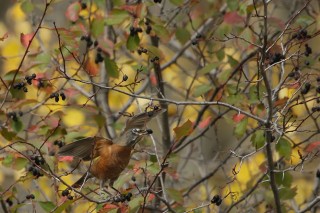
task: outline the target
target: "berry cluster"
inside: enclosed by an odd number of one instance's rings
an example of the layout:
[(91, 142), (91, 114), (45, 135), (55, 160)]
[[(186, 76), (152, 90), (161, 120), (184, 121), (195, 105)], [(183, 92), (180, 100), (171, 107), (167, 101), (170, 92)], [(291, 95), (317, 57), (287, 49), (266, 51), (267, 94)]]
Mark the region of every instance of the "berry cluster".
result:
[(73, 196), (70, 194), (70, 190), (68, 189), (64, 189), (66, 190), (63, 190), (61, 194), (62, 194), (63, 197), (68, 196), (66, 197), (70, 200), (73, 200)]
[(36, 77), (36, 75), (34, 72), (31, 76), (27, 76), (29, 75), (25, 76), (25, 79), (30, 86), (32, 83), (32, 79), (33, 81)]
[(38, 168), (34, 166), (30, 166), (28, 170), (28, 171), (32, 173), (34, 177), (35, 176), (37, 178), (42, 177), (40, 176), (44, 176), (43, 175)]
[(271, 65), (280, 61), (286, 58), (285, 57), (285, 56), (280, 53), (276, 53), (272, 55), (270, 59), (270, 65)]
[(6, 204), (7, 203), (9, 207), (13, 205), (13, 201), (9, 198), (7, 198), (6, 200)]
[(136, 27), (131, 26), (130, 29), (130, 36), (134, 36), (138, 34), (139, 33), (143, 32), (142, 28), (140, 27), (134, 28)]
[(157, 56), (156, 56), (150, 60), (152, 63), (158, 62), (159, 61), (159, 57)]
[(98, 47), (97, 52), (95, 60), (96, 65), (97, 64), (104, 61), (104, 58), (101, 53), (102, 51), (100, 47), (99, 49)]
[(320, 107), (319, 106), (317, 107), (312, 107), (312, 110), (311, 108), (312, 112), (320, 112)]
[(307, 38), (311, 38), (310, 34), (309, 36), (307, 30), (303, 29), (293, 35), (292, 38), (295, 39), (302, 40)]
[(83, 41), (84, 39), (87, 43), (87, 48), (90, 48), (93, 44), (93, 42), (90, 36), (81, 36), (80, 40)]
[(305, 44), (305, 54), (304, 52), (305, 56), (307, 56), (308, 57), (311, 53), (312, 55), (312, 50), (310, 46), (307, 45), (309, 44)]
[(311, 86), (312, 85), (308, 82), (304, 84), (304, 86), (301, 91), (301, 94), (305, 95), (306, 94), (310, 91)]
[(222, 200), (220, 196), (218, 195), (216, 195), (211, 199), (211, 203), (216, 204), (218, 206), (220, 206), (222, 202)]
[(35, 199), (35, 196), (32, 194), (30, 194), (26, 196), (26, 199)]
[(145, 22), (146, 28), (146, 34), (150, 34), (152, 30), (152, 26), (151, 26), (149, 21), (148, 20)]
[(154, 3), (161, 3), (163, 1), (161, 0), (154, 0)]
[(60, 94), (56, 92), (54, 93), (52, 93), (49, 98), (52, 99), (54, 98), (55, 100), (55, 102), (59, 102), (59, 95), (63, 101), (67, 98), (66, 97), (64, 93), (62, 91)]
[(201, 40), (202, 36), (201, 34), (198, 34), (195, 39), (192, 40), (191, 44), (193, 45), (197, 45), (200, 40)]
[(295, 67), (293, 71), (288, 74), (288, 77), (293, 78), (296, 80), (298, 80), (300, 77), (299, 67)]
[[(7, 115), (9, 118), (16, 122), (17, 121), (18, 121), (17, 113), (15, 112), (9, 112)], [(19, 111), (18, 114), (20, 117), (23, 116), (23, 112), (21, 111)]]
[(21, 88), (24, 92), (28, 92), (28, 90), (25, 83), (23, 82), (17, 82), (19, 83), (14, 83), (13, 86), (14, 89), (21, 90)]
[(149, 51), (148, 50), (142, 47), (140, 47), (137, 51), (137, 52), (140, 56), (142, 53), (146, 53), (145, 54)]
[(118, 195), (120, 196), (116, 196), (113, 198), (113, 202), (117, 202), (115, 203), (121, 202), (130, 201), (132, 196), (132, 193), (129, 192), (129, 193), (125, 195), (124, 194)]
[(34, 161), (36, 165), (43, 165), (45, 163), (44, 159), (40, 156), (33, 156), (29, 157), (32, 158), (30, 159)]
[(66, 144), (60, 140), (55, 140), (53, 144), (59, 147), (60, 148)]

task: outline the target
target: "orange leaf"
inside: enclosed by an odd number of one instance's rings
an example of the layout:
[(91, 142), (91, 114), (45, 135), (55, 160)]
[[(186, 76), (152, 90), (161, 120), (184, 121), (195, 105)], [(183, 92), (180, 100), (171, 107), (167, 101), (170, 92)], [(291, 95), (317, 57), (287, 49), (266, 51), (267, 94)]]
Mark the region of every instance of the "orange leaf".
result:
[(34, 34), (34, 33), (25, 34), (21, 33), (20, 36), (20, 41), (23, 46), (26, 47), (30, 44), (29, 43), (31, 40)]
[(150, 80), (152, 85), (156, 86), (157, 85), (157, 81), (156, 77), (154, 73), (151, 73), (150, 76)]
[(3, 41), (8, 38), (8, 32), (6, 32), (1, 38), (0, 36), (0, 41)]
[(57, 159), (59, 159), (59, 161), (64, 161), (69, 162), (73, 161), (73, 158), (75, 157), (71, 156), (61, 156)]
[(151, 202), (155, 197), (155, 195), (153, 194), (149, 194), (148, 198), (148, 202)]
[(103, 209), (112, 210), (112, 209), (116, 209), (119, 207), (117, 205), (111, 204), (107, 204), (105, 205), (104, 205)]
[(235, 121), (235, 123), (238, 123), (247, 116), (243, 115), (245, 114), (242, 114), (238, 113), (233, 116), (233, 121)]
[(67, 18), (68, 19), (73, 22), (77, 21), (79, 17), (79, 13), (81, 9), (81, 4), (77, 1), (69, 5), (66, 11), (65, 15)]
[(92, 76), (96, 76), (97, 75), (99, 71), (99, 67), (92, 59), (88, 58), (85, 64), (85, 69), (88, 74)]

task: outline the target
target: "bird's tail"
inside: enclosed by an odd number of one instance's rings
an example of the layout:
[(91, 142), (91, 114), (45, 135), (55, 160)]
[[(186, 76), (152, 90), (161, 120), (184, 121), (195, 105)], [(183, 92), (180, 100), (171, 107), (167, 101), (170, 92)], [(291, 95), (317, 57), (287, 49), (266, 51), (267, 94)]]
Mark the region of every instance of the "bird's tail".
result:
[(71, 186), (74, 188), (79, 188), (89, 179), (93, 177), (90, 173), (86, 172), (86, 173)]

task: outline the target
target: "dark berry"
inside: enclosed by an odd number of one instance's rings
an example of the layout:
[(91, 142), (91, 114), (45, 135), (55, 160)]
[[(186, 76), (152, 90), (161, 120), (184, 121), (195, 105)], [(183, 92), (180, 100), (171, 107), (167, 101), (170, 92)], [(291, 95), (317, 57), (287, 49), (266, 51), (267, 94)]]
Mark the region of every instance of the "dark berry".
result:
[(289, 73), (288, 76), (289, 77), (293, 78), (295, 75), (295, 71), (293, 71)]
[(316, 175), (316, 177), (320, 179), (320, 170), (317, 170)]
[(59, 97), (56, 96), (55, 98), (55, 102), (59, 102)]
[(192, 40), (191, 44), (193, 45), (197, 45), (198, 44), (198, 40), (194, 39), (195, 40)]
[(66, 97), (64, 93), (62, 91), (60, 94), (61, 98), (63, 101), (66, 100)]
[(130, 201), (132, 196), (132, 193), (130, 191), (129, 193), (125, 195), (125, 199), (128, 201)]
[(316, 92), (319, 93), (320, 93), (320, 87), (319, 85), (316, 89)]
[(26, 196), (26, 199), (35, 199), (35, 196), (32, 194), (30, 194)]
[(128, 77), (125, 73), (123, 76), (123, 81), (127, 81), (128, 79)]
[(67, 197), (69, 200), (73, 200), (73, 196), (69, 194)]
[(102, 48), (98, 47), (97, 50), (97, 52), (102, 52)]
[(99, 44), (97, 40), (95, 40), (94, 43), (94, 47), (98, 46), (98, 44)]
[(146, 33), (149, 34), (151, 33), (152, 29), (152, 28), (149, 24), (146, 29)]
[(152, 129), (148, 129), (146, 130), (147, 134), (152, 134), (153, 132), (153, 130)]
[(309, 61), (305, 61), (305, 65), (308, 66), (310, 65), (310, 62)]
[(196, 39), (198, 39), (202, 38), (202, 35), (201, 34), (197, 34)]
[(316, 81), (320, 83), (320, 76), (318, 76), (316, 80)]
[(136, 181), (136, 177), (134, 176), (132, 176), (131, 179), (134, 183)]
[(154, 106), (154, 108), (152, 109), (157, 110), (160, 108), (157, 106), (158, 105)]
[(31, 75), (32, 79), (35, 79), (36, 78), (36, 74), (34, 73)]
[(62, 196), (66, 196), (69, 195), (69, 189), (66, 189), (62, 191)]
[(9, 198), (8, 199), (7, 197), (6, 202), (9, 206), (12, 206), (13, 205), (13, 201)]
[(140, 33), (144, 31), (141, 29), (143, 28), (139, 27), (137, 29), (136, 27), (136, 32)]
[(81, 9), (84, 10), (87, 8), (87, 4), (83, 2), (81, 4)]
[(80, 41), (81, 39), (81, 41), (86, 39), (86, 36), (81, 36)]
[(28, 91), (29, 90), (25, 87), (23, 87), (23, 90), (26, 94)]

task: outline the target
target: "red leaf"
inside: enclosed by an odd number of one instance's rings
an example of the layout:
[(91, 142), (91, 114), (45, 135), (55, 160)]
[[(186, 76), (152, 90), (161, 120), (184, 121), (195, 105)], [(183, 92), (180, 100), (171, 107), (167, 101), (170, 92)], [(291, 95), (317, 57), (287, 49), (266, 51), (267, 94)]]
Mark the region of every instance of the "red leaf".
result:
[(318, 149), (319, 151), (320, 147), (319, 149), (320, 143), (320, 141), (315, 141), (317, 142), (311, 142), (313, 143), (309, 144), (308, 145), (305, 149), (306, 152), (311, 152), (316, 149)]
[(151, 73), (150, 76), (150, 80), (152, 85), (156, 86), (157, 85), (157, 81), (156, 77), (154, 73)]
[(110, 210), (119, 208), (118, 207), (118, 206), (113, 204), (108, 204), (104, 205), (103, 209)]
[(66, 18), (73, 22), (77, 21), (79, 17), (79, 13), (81, 9), (81, 4), (77, 1), (69, 5), (65, 14)]
[(233, 121), (235, 121), (235, 123), (238, 123), (246, 117), (244, 114), (243, 114), (238, 113), (233, 116)]
[(212, 118), (213, 117), (209, 116), (207, 118), (200, 122), (198, 126), (199, 126), (200, 129), (204, 129), (205, 128), (209, 125)]
[(1, 38), (0, 36), (0, 41), (3, 41), (8, 38), (8, 32), (6, 32)]
[(34, 34), (34, 33), (25, 34), (21, 33), (20, 36), (20, 41), (23, 46), (26, 47), (30, 44), (29, 43), (31, 40)]
[(153, 194), (149, 194), (148, 198), (148, 202), (151, 202), (155, 197), (155, 195)]
[(244, 22), (244, 18), (241, 16), (235, 11), (231, 12), (229, 12), (224, 15), (224, 22), (226, 22), (228, 24), (237, 24), (242, 23)]
[(58, 158), (60, 162), (61, 161), (69, 162), (73, 161), (73, 158), (75, 157), (71, 156), (61, 156)]

